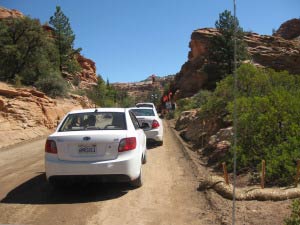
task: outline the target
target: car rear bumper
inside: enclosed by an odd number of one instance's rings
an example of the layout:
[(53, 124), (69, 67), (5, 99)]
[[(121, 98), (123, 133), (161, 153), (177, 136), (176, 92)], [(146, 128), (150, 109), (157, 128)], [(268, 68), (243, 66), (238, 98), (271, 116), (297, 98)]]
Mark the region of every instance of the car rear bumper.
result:
[(145, 132), (147, 139), (150, 139), (156, 141), (163, 141), (163, 134), (161, 133), (164, 133), (159, 131), (161, 130), (156, 129), (155, 130), (151, 130), (145, 131)]
[(56, 157), (58, 156), (54, 154), (45, 153), (45, 168), (47, 180), (51, 177), (66, 176), (73, 176), (96, 175), (104, 175), (103, 178), (106, 175), (118, 177), (122, 177), (127, 176), (129, 180), (133, 180), (139, 177), (141, 166), (141, 154), (137, 154), (131, 151), (120, 153), (117, 159), (105, 161), (87, 162), (81, 162), (60, 160)]

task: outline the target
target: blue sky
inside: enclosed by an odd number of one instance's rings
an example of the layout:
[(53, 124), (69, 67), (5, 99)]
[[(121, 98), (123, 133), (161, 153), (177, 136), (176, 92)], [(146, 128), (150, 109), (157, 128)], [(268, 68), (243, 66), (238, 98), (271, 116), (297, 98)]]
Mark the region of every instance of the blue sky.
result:
[[(60, 5), (64, 13), (70, 20), (71, 26), (76, 36), (75, 47), (81, 47), (84, 56), (96, 62), (97, 74), (101, 74), (104, 79), (108, 78), (110, 82), (127, 82), (140, 81), (153, 74), (160, 76), (170, 75), (179, 72), (182, 65), (187, 59), (189, 41), (192, 31), (198, 28), (213, 27), (220, 13), (226, 9), (233, 11), (233, 0), (223, 0), (96, 0), (0, 0), (0, 6), (10, 9), (16, 9), (33, 18), (38, 18), (43, 24), (54, 14), (56, 5)], [(262, 34), (272, 34), (272, 29), (276, 29), (286, 20), (300, 17), (300, 0), (237, 0), (237, 15), (243, 30), (256, 32)]]

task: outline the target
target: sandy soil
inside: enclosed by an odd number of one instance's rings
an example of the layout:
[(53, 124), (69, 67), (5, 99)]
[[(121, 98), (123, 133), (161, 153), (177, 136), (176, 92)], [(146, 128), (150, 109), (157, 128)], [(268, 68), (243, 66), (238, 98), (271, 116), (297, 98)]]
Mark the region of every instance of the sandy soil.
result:
[[(165, 122), (165, 134), (164, 145), (160, 147), (152, 146), (148, 149), (148, 163), (143, 167), (144, 185), (138, 189), (132, 189), (126, 184), (85, 184), (66, 187), (60, 190), (51, 189), (46, 181), (44, 171), (43, 152), (45, 139), (30, 142), (10, 148), (0, 150), (0, 224), (39, 224), (43, 225), (64, 224), (80, 225), (85, 224), (92, 225), (101, 224), (118, 225), (122, 224), (163, 225), (178, 225), (193, 224), (197, 225), (224, 224), (231, 224), (232, 212), (232, 201), (224, 199), (212, 190), (198, 191), (199, 180), (208, 173), (206, 168), (199, 164), (196, 171), (194, 165), (180, 144), (169, 124)], [(255, 225), (275, 225), (283, 224), (283, 219), (289, 215), (290, 211), (289, 207), (291, 200), (278, 202), (240, 201), (236, 203), (237, 208), (236, 215), (236, 224)]]

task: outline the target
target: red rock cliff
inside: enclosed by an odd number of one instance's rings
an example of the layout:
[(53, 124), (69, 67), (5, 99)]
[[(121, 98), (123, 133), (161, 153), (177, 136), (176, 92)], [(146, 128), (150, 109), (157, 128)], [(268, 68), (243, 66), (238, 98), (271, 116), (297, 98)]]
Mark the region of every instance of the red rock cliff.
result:
[[(248, 51), (251, 56), (252, 63), (260, 66), (272, 68), (276, 70), (286, 70), (293, 74), (300, 74), (300, 41), (296, 27), (297, 22), (293, 19), (292, 22), (284, 23), (279, 29), (275, 36), (261, 35), (254, 33), (247, 32), (244, 38), (248, 46)], [(179, 98), (192, 96), (202, 88), (207, 88), (208, 82), (211, 78), (206, 75), (202, 70), (207, 60), (208, 49), (210, 44), (210, 39), (214, 36), (219, 34), (217, 30), (212, 28), (202, 28), (194, 31), (191, 36), (191, 40), (189, 44), (190, 50), (188, 56), (188, 60), (182, 67), (180, 72), (175, 77), (175, 88), (177, 91), (177, 97)], [(293, 31), (287, 32), (290, 27), (294, 27)], [(291, 37), (297, 37), (292, 39)]]

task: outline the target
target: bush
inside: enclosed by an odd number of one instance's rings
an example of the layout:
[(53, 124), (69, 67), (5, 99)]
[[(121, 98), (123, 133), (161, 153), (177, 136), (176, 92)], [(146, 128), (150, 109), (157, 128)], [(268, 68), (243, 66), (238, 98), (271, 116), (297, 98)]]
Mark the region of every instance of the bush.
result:
[[(251, 65), (245, 64), (240, 67), (237, 71), (238, 80), (236, 97), (237, 111), (237, 168), (240, 170), (257, 171), (262, 159), (266, 160), (266, 182), (274, 184), (285, 185), (293, 182), (293, 177), (295, 173), (295, 160), (300, 157), (300, 123), (300, 81), (299, 76), (291, 75), (286, 72), (276, 72), (270, 69), (258, 69)], [(233, 90), (234, 80), (232, 76), (228, 76), (217, 84), (217, 87), (213, 94), (207, 98), (207, 102), (204, 104), (200, 113), (200, 117), (209, 117), (217, 115), (225, 120), (233, 121), (234, 108), (234, 95)], [(232, 149), (226, 159), (229, 165), (229, 169), (232, 168), (232, 161), (233, 151)]]
[(67, 96), (68, 90), (68, 85), (64, 79), (60, 76), (55, 74), (54, 75), (45, 77), (41, 77), (35, 84), (37, 88), (45, 93), (51, 97), (63, 97)]
[(300, 200), (298, 199), (294, 200), (293, 199), (292, 206), (292, 211), (290, 217), (285, 219), (285, 225), (299, 225), (300, 223)]

